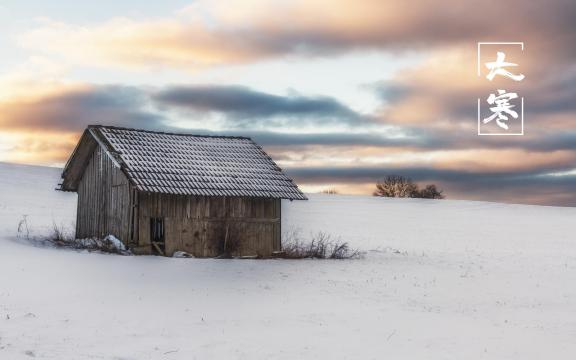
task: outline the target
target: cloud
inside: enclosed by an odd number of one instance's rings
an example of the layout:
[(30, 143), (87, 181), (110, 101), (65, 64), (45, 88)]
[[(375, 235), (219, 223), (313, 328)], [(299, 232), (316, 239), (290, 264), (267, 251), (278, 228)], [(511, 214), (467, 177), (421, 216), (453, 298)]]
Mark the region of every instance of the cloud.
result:
[(217, 113), (224, 114), (230, 125), (241, 127), (255, 127), (261, 123), (269, 127), (287, 125), (293, 126), (304, 125), (324, 125), (328, 124), (347, 125), (368, 125), (372, 122), (331, 97), (322, 96), (314, 97), (298, 95), (292, 95), (282, 96), (256, 91), (246, 87), (238, 86), (198, 85), (194, 86), (185, 86), (169, 87), (155, 94), (154, 99), (157, 103), (170, 107), (192, 111), (199, 113)]
[(0, 133), (0, 143), (3, 148), (0, 154), (0, 161), (6, 161), (20, 163), (56, 165), (62, 166), (70, 155), (78, 140), (78, 134), (74, 133), (66, 133), (50, 131), (44, 131), (40, 133), (30, 132), (13, 133)]
[(68, 132), (81, 132), (87, 125), (104, 123), (112, 125), (151, 128), (155, 128), (163, 121), (162, 117), (145, 110), (146, 100), (145, 93), (135, 88), (119, 86), (100, 86), (78, 85), (73, 88), (67, 88), (59, 92), (55, 91), (47, 95), (43, 94), (34, 98), (28, 97), (0, 101), (0, 125), (4, 131), (12, 130), (31, 131), (46, 130)]
[[(536, 43), (548, 43), (537, 48), (543, 51), (551, 47), (562, 48), (558, 55), (568, 58), (575, 53), (566, 46), (575, 42), (573, 15), (576, 5), (570, 0), (535, 1), (528, 4), (524, 1), (514, 0), (503, 2), (494, 0), (470, 1), (445, 0), (441, 2), (430, 0), (422, 0), (415, 6), (400, 0), (383, 1), (379, 0), (283, 0), (271, 2), (264, 0), (200, 0), (170, 17), (142, 19), (128, 18), (115, 18), (99, 24), (84, 26), (48, 21), (18, 37), (19, 43), (24, 47), (59, 56), (69, 61), (86, 65), (107, 65), (146, 68), (160, 66), (179, 67), (187, 70), (206, 66), (254, 62), (275, 57), (296, 56), (325, 56), (362, 49), (375, 49), (396, 51), (434, 48), (457, 44), (469, 44), (486, 39), (505, 38), (519, 38)], [(286, 20), (279, 22), (278, 13)]]
[(565, 150), (576, 150), (576, 131), (553, 131), (513, 138), (494, 137), (488, 138), (479, 137), (475, 134), (467, 134), (459, 129), (448, 130), (440, 129), (430, 129), (415, 127), (385, 127), (386, 132), (381, 128), (375, 128), (371, 131), (313, 132), (305, 133), (247, 129), (232, 129), (220, 131), (209, 131), (205, 129), (188, 129), (192, 132), (212, 134), (250, 136), (263, 145), (286, 148), (291, 147), (321, 146), (332, 147), (352, 147), (397, 148), (405, 150), (418, 150), (425, 151), (462, 149), (467, 150), (484, 150), (494, 150), (515, 149), (546, 153)]
[[(0, 125), (5, 130), (31, 130), (45, 129), (78, 132), (90, 124), (105, 123), (111, 125), (162, 130), (186, 131), (170, 124), (179, 119), (181, 125), (186, 126), (202, 124), (204, 119), (214, 114), (218, 115), (222, 128), (228, 132), (249, 131), (262, 131), (257, 128), (280, 129), (287, 126), (300, 128), (307, 126), (318, 128), (323, 126), (358, 127), (381, 126), (368, 117), (357, 113), (333, 98), (298, 95), (287, 95), (283, 96), (257, 91), (246, 87), (205, 85), (185, 86), (167, 86), (162, 88), (108, 85), (93, 85), (77, 83), (63, 85), (53, 84), (48, 91), (40, 90), (0, 99)], [(203, 132), (210, 131), (208, 127), (197, 131)]]
[[(105, 85), (69, 84), (60, 88), (52, 87), (50, 92), (31, 93), (24, 96), (0, 100), (0, 124), (4, 131), (13, 130), (33, 131), (44, 130), (79, 132), (88, 124), (103, 123), (113, 125), (171, 131), (187, 131), (203, 133), (242, 135), (251, 136), (264, 145), (282, 147), (314, 146), (400, 148), (425, 151), (462, 149), (521, 149), (534, 152), (547, 152), (563, 150), (576, 150), (576, 131), (551, 129), (515, 138), (481, 137), (457, 127), (392, 126), (385, 123), (376, 123), (369, 117), (355, 112), (332, 98), (288, 95), (282, 96), (257, 91), (246, 87), (205, 85), (187, 86), (169, 86), (161, 88)], [(203, 128), (182, 128), (174, 125), (173, 113), (185, 110), (202, 114), (219, 113), (222, 118), (222, 130)], [(317, 131), (285, 131), (284, 126), (300, 128), (304, 125), (309, 125)], [(186, 119), (190, 118), (190, 124), (198, 124), (193, 115), (185, 112), (179, 125), (186, 125)], [(334, 126), (347, 127), (349, 130), (328, 130)], [(329, 128), (322, 130), (323, 125)]]
[(63, 80), (65, 72), (65, 66), (44, 57), (33, 56), (4, 72), (0, 76), (0, 101), (8, 101), (12, 99), (17, 99), (34, 98), (39, 96), (52, 94), (64, 91), (66, 89), (73, 89), (77, 85)]

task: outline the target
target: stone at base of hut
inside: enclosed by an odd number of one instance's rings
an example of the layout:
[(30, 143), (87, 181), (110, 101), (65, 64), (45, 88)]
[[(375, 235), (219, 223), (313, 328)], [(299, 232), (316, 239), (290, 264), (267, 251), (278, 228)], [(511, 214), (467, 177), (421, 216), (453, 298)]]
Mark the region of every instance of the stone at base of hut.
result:
[(172, 257), (177, 258), (193, 258), (195, 257), (191, 254), (184, 251), (177, 251), (173, 253)]

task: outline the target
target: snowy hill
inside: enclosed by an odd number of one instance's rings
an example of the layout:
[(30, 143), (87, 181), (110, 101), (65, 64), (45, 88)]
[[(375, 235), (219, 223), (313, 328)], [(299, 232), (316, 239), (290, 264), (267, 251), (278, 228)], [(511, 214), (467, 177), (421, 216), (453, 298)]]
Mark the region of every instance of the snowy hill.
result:
[(17, 222), (26, 214), (33, 235), (48, 233), (53, 222), (73, 227), (76, 195), (54, 191), (59, 179), (60, 169), (0, 163), (0, 359), (322, 359), (573, 359), (576, 355), (576, 241), (574, 234), (576, 209), (448, 200), (384, 199), (358, 196), (310, 195), (310, 201), (283, 203), (283, 231), (299, 230), (304, 235), (322, 230), (367, 252), (361, 260), (227, 260), (113, 256), (35, 247), (16, 239)]

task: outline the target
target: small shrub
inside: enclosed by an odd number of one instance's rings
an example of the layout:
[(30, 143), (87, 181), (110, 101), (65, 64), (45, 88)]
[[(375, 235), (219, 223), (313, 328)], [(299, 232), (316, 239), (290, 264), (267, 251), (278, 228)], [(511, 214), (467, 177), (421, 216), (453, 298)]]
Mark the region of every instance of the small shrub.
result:
[(342, 242), (340, 239), (332, 240), (330, 235), (323, 232), (319, 232), (313, 236), (309, 241), (302, 240), (298, 232), (292, 232), (287, 235), (283, 245), (282, 251), (279, 257), (290, 259), (303, 259), (307, 258), (318, 259), (351, 259), (361, 257), (361, 253), (357, 250), (350, 248), (347, 242)]
[(437, 189), (435, 185), (433, 184), (428, 184), (424, 189), (420, 190), (419, 194), (419, 198), (428, 199), (444, 199), (445, 197), (442, 190)]
[(63, 226), (59, 225), (54, 222), (53, 221), (52, 233), (45, 239), (55, 244), (64, 244), (66, 243), (74, 240), (73, 236), (67, 234)]
[(350, 249), (349, 244), (345, 242), (343, 243), (337, 243), (333, 244), (329, 257), (331, 259), (347, 259), (360, 257), (360, 255), (359, 251), (354, 249)]

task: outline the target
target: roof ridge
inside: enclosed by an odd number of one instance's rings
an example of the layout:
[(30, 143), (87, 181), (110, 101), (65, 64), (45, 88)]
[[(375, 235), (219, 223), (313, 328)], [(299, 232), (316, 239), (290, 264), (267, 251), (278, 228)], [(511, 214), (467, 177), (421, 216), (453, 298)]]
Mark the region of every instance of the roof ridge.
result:
[(251, 137), (243, 136), (238, 136), (216, 135), (206, 135), (186, 133), (169, 132), (140, 129), (116, 126), (94, 124), (96, 125), (88, 125), (88, 129), (107, 129), (122, 130), (149, 133), (167, 135), (185, 136), (194, 137), (213, 138), (236, 139), (248, 140), (254, 142), (254, 141)]

